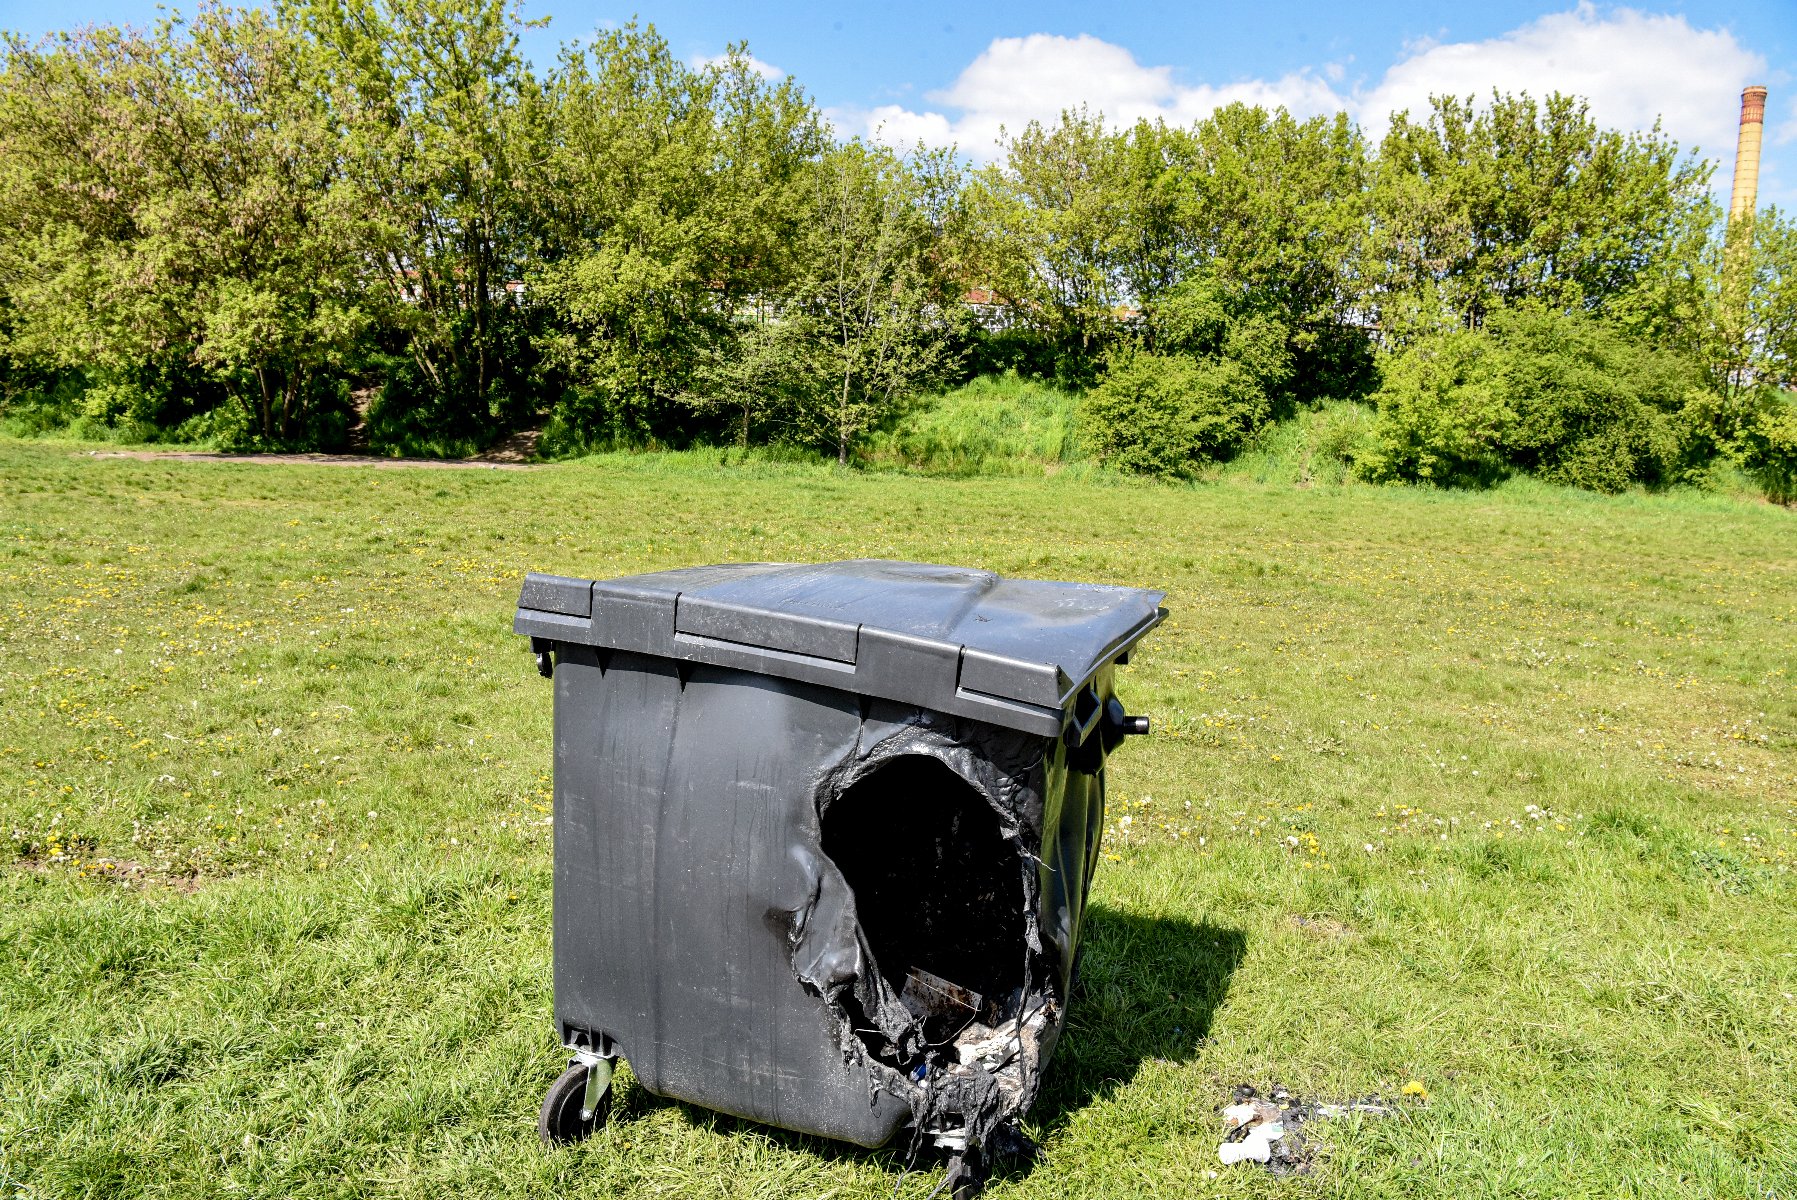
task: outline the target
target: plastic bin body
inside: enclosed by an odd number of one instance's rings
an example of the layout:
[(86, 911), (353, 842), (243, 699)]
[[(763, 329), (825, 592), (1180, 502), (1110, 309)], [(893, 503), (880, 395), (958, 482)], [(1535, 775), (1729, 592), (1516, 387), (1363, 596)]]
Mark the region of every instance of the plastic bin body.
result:
[[(987, 572), (865, 561), (800, 568), (761, 564), (679, 571), (606, 582), (531, 576), (515, 624), (555, 660), (554, 959), (556, 1021), (567, 1045), (615, 1048), (650, 1092), (797, 1131), (875, 1147), (942, 1102), (895, 1051), (876, 1053), (847, 1032), (858, 1023), (896, 1025), (905, 1014), (892, 1006), (908, 967), (1047, 998), (1053, 1012), (1031, 1068), (1040, 1073), (1059, 1031), (1103, 821), (1104, 755), (1116, 742), (1111, 665), (1161, 617), (1158, 592), (999, 580)], [(957, 838), (994, 861), (989, 897), (960, 894), (968, 862), (953, 863)], [(1026, 1107), (1035, 1090), (1028, 1075), (1005, 1103)], [(881, 945), (914, 961), (877, 962)], [(930, 930), (930, 945), (906, 931)]]

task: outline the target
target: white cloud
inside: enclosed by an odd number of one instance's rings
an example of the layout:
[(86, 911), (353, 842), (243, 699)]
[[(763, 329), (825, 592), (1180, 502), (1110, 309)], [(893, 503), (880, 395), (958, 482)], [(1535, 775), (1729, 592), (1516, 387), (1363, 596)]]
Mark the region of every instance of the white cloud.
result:
[(1527, 92), (1539, 99), (1554, 91), (1586, 97), (1599, 124), (1627, 129), (1649, 130), (1657, 117), (1683, 150), (1698, 149), (1712, 159), (1732, 156), (1740, 89), (1766, 72), (1766, 60), (1741, 45), (1729, 31), (1696, 29), (1682, 16), (1651, 14), (1621, 7), (1604, 14), (1587, 2), (1568, 12), (1549, 14), (1498, 37), (1483, 41), (1423, 46), (1392, 66), (1375, 86), (1354, 96), (1354, 112), (1373, 134), (1382, 131), (1391, 112), (1408, 109), (1414, 114), (1426, 113), (1429, 95), (1444, 93), (1488, 98), (1492, 91)]
[(1236, 100), (1266, 105), (1282, 104), (1301, 115), (1332, 111), (1342, 105), (1334, 90), (1315, 72), (1296, 73), (1275, 81), (1252, 80), (1218, 86), (1178, 84), (1171, 66), (1142, 66), (1130, 51), (1087, 34), (1071, 37), (1036, 33), (1025, 37), (995, 39), (948, 87), (925, 97), (941, 107), (918, 112), (895, 104), (865, 110), (833, 109), (829, 115), (837, 124), (894, 145), (957, 143), (968, 155), (982, 159), (993, 156), (1001, 130), (1020, 131), (1032, 120), (1053, 121), (1062, 109), (1084, 104), (1117, 125), (1158, 118), (1185, 125), (1221, 106)]
[[(750, 54), (747, 58), (748, 64), (753, 73), (771, 82), (780, 82), (787, 78), (789, 73)], [(696, 56), (689, 60), (688, 65), (697, 71), (714, 66), (720, 66), (728, 62), (730, 57), (727, 53), (709, 56)]]
[[(894, 145), (955, 143), (973, 159), (991, 159), (1001, 127), (1017, 132), (1031, 120), (1053, 121), (1061, 110), (1084, 103), (1116, 125), (1147, 117), (1185, 125), (1232, 101), (1284, 106), (1300, 117), (1346, 109), (1377, 138), (1395, 109), (1425, 113), (1432, 92), (1489, 98), (1492, 90), (1529, 93), (1539, 99), (1554, 91), (1584, 96), (1599, 124), (1645, 131), (1660, 117), (1666, 132), (1686, 150), (1698, 149), (1721, 164), (1717, 186), (1728, 187), (1740, 88), (1765, 76), (1768, 64), (1725, 29), (1695, 29), (1685, 17), (1581, 4), (1568, 11), (1548, 14), (1497, 37), (1475, 42), (1415, 42), (1376, 80), (1348, 87), (1342, 63), (1326, 63), (1274, 79), (1250, 79), (1219, 84), (1179, 82), (1172, 66), (1142, 65), (1129, 50), (1086, 34), (1074, 38), (1045, 34), (996, 39), (946, 88), (926, 95), (931, 106), (920, 110), (892, 104), (864, 110), (833, 109), (829, 114), (844, 131), (869, 134)], [(1797, 139), (1797, 109), (1782, 129), (1768, 129), (1768, 143)], [(1768, 182), (1777, 178), (1776, 163), (1767, 161)]]

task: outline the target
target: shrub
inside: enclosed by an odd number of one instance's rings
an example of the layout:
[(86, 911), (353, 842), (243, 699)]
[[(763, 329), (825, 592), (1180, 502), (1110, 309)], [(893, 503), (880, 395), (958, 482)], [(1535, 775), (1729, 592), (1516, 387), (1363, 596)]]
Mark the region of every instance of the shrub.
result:
[(33, 437), (66, 429), (80, 414), (82, 394), (87, 383), (82, 373), (34, 370), (9, 363), (0, 357), (0, 428), (11, 436)]
[(1294, 404), (1291, 332), (1274, 314), (1202, 276), (1184, 282), (1145, 306), (1138, 345), (1111, 354), (1103, 378), (1087, 397), (1082, 416), (1090, 446), (1102, 461), (1121, 470), (1166, 477), (1188, 477), (1208, 463), (1232, 458), (1270, 419), (1289, 414)]
[(1630, 341), (1614, 328), (1585, 318), (1536, 310), (1513, 310), (1498, 314), (1491, 324), (1499, 385), (1517, 416), (1507, 442), (1512, 462), (1548, 480), (1605, 492), (1618, 492), (1635, 482), (1654, 484), (1666, 482), (1680, 455), (1674, 420), (1698, 380), (1682, 361)]
[[(1147, 307), (1145, 314), (1152, 349), (1161, 353), (1185, 354), (1203, 361), (1227, 360), (1268, 399), (1270, 415), (1286, 416), (1296, 398), (1291, 330), (1272, 313), (1226, 291), (1209, 278), (1198, 278), (1181, 284)], [(1307, 393), (1304, 400), (1321, 398)]]
[(1741, 441), (1738, 459), (1774, 502), (1789, 504), (1797, 501), (1797, 396), (1790, 392), (1767, 389), (1758, 394), (1757, 410)]
[(1360, 473), (1374, 480), (1406, 480), (1447, 484), (1489, 484), (1508, 472), (1504, 443), (1515, 416), (1499, 390), (1493, 387), (1487, 362), (1493, 347), (1490, 339), (1474, 332), (1457, 331), (1427, 339), (1394, 358), (1388, 367), (1383, 387), (1372, 397), (1379, 413), (1373, 429), (1373, 444), (1358, 461)]
[(1631, 342), (1614, 328), (1579, 314), (1522, 309), (1500, 311), (1482, 329), (1454, 331), (1427, 337), (1395, 357), (1374, 400), (1379, 410), (1374, 448), (1362, 458), (1362, 470), (1369, 478), (1414, 480), (1446, 484), (1488, 484), (1513, 471), (1526, 471), (1551, 481), (1612, 493), (1632, 485), (1670, 483), (1688, 460), (1687, 411), (1707, 402), (1697, 370), (1680, 358)]
[(1088, 441), (1103, 461), (1123, 470), (1166, 477), (1186, 477), (1207, 462), (1228, 458), (1271, 416), (1271, 402), (1265, 391), (1245, 366), (1228, 358), (1203, 361), (1187, 356), (1136, 351), (1113, 359), (1102, 382), (1087, 396), (1082, 413)]
[(171, 440), (184, 443), (200, 443), (209, 444), (219, 450), (229, 452), (256, 448), (253, 417), (244, 406), (237, 404), (223, 404), (188, 419), (172, 430)]

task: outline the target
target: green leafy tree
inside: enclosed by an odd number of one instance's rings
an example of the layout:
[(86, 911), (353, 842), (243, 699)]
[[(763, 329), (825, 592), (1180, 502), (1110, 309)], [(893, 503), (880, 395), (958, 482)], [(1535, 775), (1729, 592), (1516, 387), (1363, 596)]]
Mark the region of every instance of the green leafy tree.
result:
[(747, 449), (757, 431), (791, 435), (795, 416), (803, 412), (821, 387), (817, 359), (806, 339), (807, 322), (781, 318), (765, 308), (738, 312), (729, 337), (720, 338), (701, 348), (691, 376), (691, 391), (685, 401), (701, 413), (726, 413), (732, 420), (738, 445)]
[(368, 325), (354, 233), (338, 174), (338, 142), (318, 85), (316, 48), (260, 11), (243, 12), (208, 7), (173, 51), (189, 95), (176, 136), (193, 161), (178, 173), (187, 186), (164, 186), (156, 226), (190, 258), (203, 264), (194, 298), (201, 334), (193, 356), (231, 384), (233, 396), (248, 399), (253, 425), (263, 442), (335, 444), (346, 430), (345, 381)]
[(391, 379), (379, 414), (387, 426), (477, 437), (529, 406), (530, 347), (509, 285), (521, 278), (525, 253), (517, 180), (532, 167), (532, 148), (522, 140), (518, 109), (533, 84), (517, 48), (521, 20), (512, 0), (294, 0), (290, 12), (316, 44), (321, 81), (341, 140), (340, 171), (370, 275), (369, 301), (411, 365)]
[(943, 206), (928, 197), (929, 188), (949, 185), (954, 177), (941, 155), (922, 169), (884, 148), (852, 140), (825, 154), (810, 172), (803, 275), (780, 319), (791, 323), (807, 348), (800, 388), (810, 397), (796, 416), (811, 439), (834, 448), (839, 463), (846, 464), (853, 441), (905, 399), (938, 381), (951, 364), (949, 332), (940, 310), (934, 266), (942, 233), (928, 217)]
[(191, 307), (184, 302), (192, 280), (181, 261), (144, 262), (138, 251), (169, 170), (162, 154), (169, 142), (156, 128), (158, 103), (175, 99), (180, 84), (154, 35), (93, 27), (31, 45), (9, 36), (0, 91), (0, 288), (7, 297), (10, 355), (45, 368), (80, 372), (90, 385), (85, 403), (98, 418), (157, 416), (157, 381), (183, 373), (199, 335)]
[(1581, 100), (1554, 93), (1541, 105), (1527, 95), (1494, 95), (1489, 106), (1478, 107), (1470, 97), (1436, 96), (1425, 120), (1397, 113), (1381, 146), (1374, 178), (1370, 276), (1376, 280), (1375, 305), (1388, 337), (1397, 340), (1449, 323), (1475, 328), (1497, 309), (1533, 301), (1558, 309), (1605, 313), (1612, 302), (1631, 293), (1652, 265), (1674, 251), (1708, 192), (1710, 167), (1687, 157), (1658, 130), (1627, 134), (1598, 127)]
[(1082, 111), (1065, 113), (1054, 128), (1033, 125), (1007, 144), (1005, 161), (976, 177), (969, 200), (976, 253), (970, 256), (970, 276), (998, 291), (1031, 327), (1058, 349), (1075, 377), (1088, 378), (1107, 348), (1131, 340), (1140, 316), (1177, 288), (1200, 276), (1244, 302), (1275, 312), (1301, 368), (1305, 395), (1356, 394), (1370, 387), (1371, 355), (1362, 320), (1361, 256), (1367, 220), (1366, 147), (1346, 117), (1299, 122), (1287, 113), (1236, 104), (1225, 107), (1188, 129), (1143, 121), (1124, 131), (1107, 131), (1101, 118)]
[[(1068, 362), (1073, 375), (1082, 375), (1117, 335), (1119, 309), (1128, 297), (1124, 257), (1133, 249), (1139, 260), (1155, 253), (1130, 244), (1128, 169), (1123, 140), (1105, 126), (1103, 117), (1083, 109), (1066, 111), (1052, 128), (1035, 122), (1004, 142), (1005, 158), (973, 177), (968, 198), (967, 264), (970, 277), (989, 289)], [(1145, 275), (1155, 268), (1143, 263), (1137, 269)]]
[(795, 275), (807, 167), (825, 140), (813, 107), (790, 81), (768, 82), (755, 71), (744, 48), (736, 47), (720, 62), (696, 69), (679, 62), (653, 29), (630, 26), (602, 35), (592, 47), (570, 47), (528, 117), (543, 158), (527, 187), (536, 256), (531, 275), (533, 298), (555, 315), (556, 331), (544, 340), (550, 357), (572, 385), (557, 418), (577, 436), (603, 430), (611, 437), (642, 437), (668, 432), (690, 403), (704, 411), (743, 399), (730, 362)]
[(205, 6), (190, 27), (167, 22), (147, 36), (98, 29), (31, 50), (13, 43), (0, 123), (10, 152), (0, 207), (22, 231), (3, 259), (14, 307), (16, 348), (57, 366), (86, 371), (95, 379), (86, 401), (91, 415), (169, 421), (195, 406), (216, 402), (204, 425), (227, 439), (249, 437), (267, 444), (329, 444), (342, 433), (341, 373), (363, 327), (348, 231), (336, 208), (334, 143), (304, 43), (265, 14)]
[(1751, 219), (1724, 223), (1720, 210), (1710, 204), (1678, 250), (1653, 263), (1634, 293), (1616, 306), (1629, 333), (1641, 342), (1666, 349), (1702, 366), (1707, 375), (1708, 395), (1685, 411), (1681, 432), (1687, 471), (1712, 460), (1733, 463), (1760, 479), (1771, 495), (1787, 497), (1797, 491), (1797, 458), (1790, 432), (1797, 424), (1791, 389), (1797, 382), (1797, 225), (1770, 206)]
[(1715, 319), (1712, 336), (1718, 347), (1712, 357), (1720, 363), (1719, 382), (1730, 395), (1761, 388), (1790, 389), (1797, 386), (1797, 224), (1774, 207), (1769, 207), (1713, 240), (1709, 261)]
[[(1376, 382), (1366, 324), (1366, 250), (1370, 213), (1370, 167), (1366, 145), (1358, 129), (1342, 114), (1299, 121), (1284, 110), (1237, 104), (1225, 106), (1187, 130), (1163, 132), (1164, 160), (1184, 183), (1176, 220), (1183, 229), (1178, 241), (1188, 262), (1179, 280), (1201, 274), (1238, 304), (1267, 313), (1285, 329), (1296, 383), (1293, 399), (1307, 403), (1325, 396), (1357, 396)], [(1151, 302), (1157, 292), (1138, 287), (1136, 295)]]

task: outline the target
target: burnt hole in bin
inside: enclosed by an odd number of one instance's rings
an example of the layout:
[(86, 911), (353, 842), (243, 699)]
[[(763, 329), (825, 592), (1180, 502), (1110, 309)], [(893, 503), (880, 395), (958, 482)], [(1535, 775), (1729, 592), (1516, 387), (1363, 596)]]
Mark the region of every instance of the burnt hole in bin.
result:
[[(908, 976), (915, 968), (982, 996), (987, 1017), (995, 1006), (1010, 1006), (1025, 981), (1025, 898), (1018, 849), (1002, 833), (997, 815), (979, 791), (937, 758), (921, 755), (898, 756), (836, 796), (821, 818), (823, 847), (853, 891), (859, 922), (880, 973), (896, 993), (904, 993)], [(957, 1030), (933, 1020), (924, 1027), (931, 1041), (952, 1037)]]

